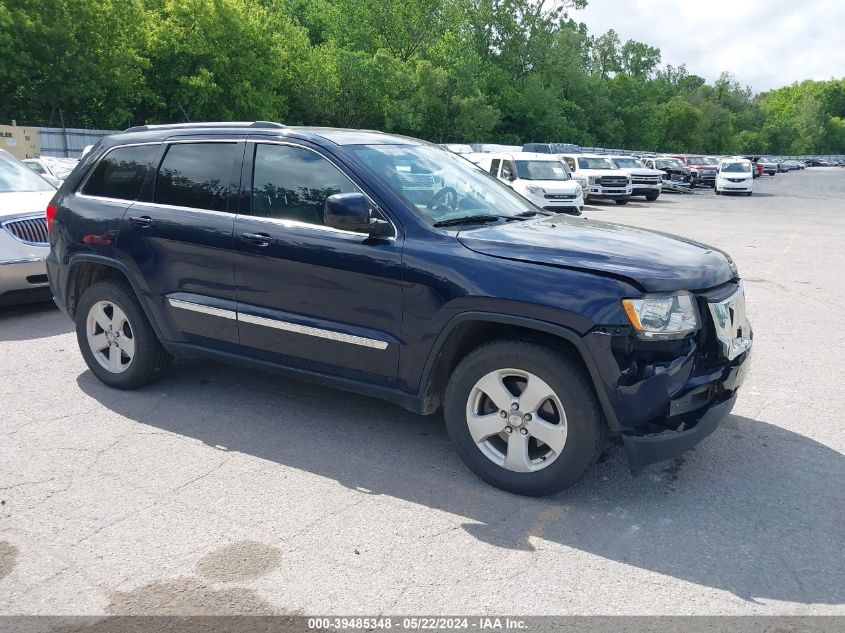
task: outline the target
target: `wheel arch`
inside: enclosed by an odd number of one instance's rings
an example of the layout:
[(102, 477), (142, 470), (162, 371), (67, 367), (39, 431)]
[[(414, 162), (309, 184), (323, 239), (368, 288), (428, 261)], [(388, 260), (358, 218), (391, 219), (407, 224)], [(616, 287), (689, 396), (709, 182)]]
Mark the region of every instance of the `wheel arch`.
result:
[(441, 407), (447, 383), (453, 370), (466, 355), (481, 345), (494, 339), (511, 340), (523, 340), (547, 346), (573, 359), (586, 371), (605, 418), (612, 427), (616, 427), (616, 416), (603, 389), (597, 388), (600, 374), (579, 333), (567, 327), (531, 318), (505, 314), (473, 311), (460, 314), (452, 318), (443, 329), (434, 344), (424, 367), (419, 390), (422, 413), (433, 413)]
[(140, 289), (125, 265), (118, 261), (104, 257), (90, 254), (81, 254), (71, 259), (68, 265), (67, 277), (65, 285), (65, 294), (68, 313), (72, 318), (76, 318), (76, 311), (80, 298), (87, 288), (95, 283), (109, 279), (125, 282), (135, 294), (145, 315), (155, 331), (157, 337), (162, 338), (162, 334), (158, 322), (144, 298), (145, 294)]

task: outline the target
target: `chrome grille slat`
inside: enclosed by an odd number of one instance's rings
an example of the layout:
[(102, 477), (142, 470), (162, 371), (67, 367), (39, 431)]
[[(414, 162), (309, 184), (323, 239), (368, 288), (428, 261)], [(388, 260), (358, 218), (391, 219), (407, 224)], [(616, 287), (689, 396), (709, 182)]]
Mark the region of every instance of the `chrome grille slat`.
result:
[(42, 217), (31, 217), (26, 218), (11, 220), (2, 223), (2, 227), (11, 235), (18, 240), (25, 243), (44, 246), (49, 245), (49, 239), (47, 230), (46, 219)]

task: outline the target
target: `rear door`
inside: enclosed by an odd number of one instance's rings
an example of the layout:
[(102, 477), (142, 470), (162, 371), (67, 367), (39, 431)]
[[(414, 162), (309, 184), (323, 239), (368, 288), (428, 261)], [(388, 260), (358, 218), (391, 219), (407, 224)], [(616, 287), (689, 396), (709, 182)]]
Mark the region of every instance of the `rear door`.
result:
[(237, 186), (245, 143), (236, 140), (182, 139), (165, 143), (156, 175), (142, 193), (141, 198), (125, 212), (117, 244), (118, 255), (133, 271), (167, 339), (227, 351), (237, 351), (238, 346), (232, 245)]
[(394, 224), (394, 236), (388, 239), (370, 239), (367, 235), (330, 228), (323, 224), (323, 209), (326, 198), (334, 193), (365, 192), (360, 182), (317, 148), (295, 143), (257, 142), (248, 144), (244, 170), (242, 203), (244, 211), (235, 220), (235, 264), (240, 339), (244, 354), (267, 361), (346, 378), (384, 384), (394, 383), (397, 374), (402, 321), (401, 239)]

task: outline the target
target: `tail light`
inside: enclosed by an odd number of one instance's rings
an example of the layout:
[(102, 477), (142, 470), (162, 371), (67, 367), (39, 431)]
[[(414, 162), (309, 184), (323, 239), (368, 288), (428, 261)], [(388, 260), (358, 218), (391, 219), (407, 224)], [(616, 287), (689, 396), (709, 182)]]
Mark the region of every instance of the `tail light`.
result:
[(48, 232), (50, 230), (56, 213), (59, 207), (55, 205), (48, 205), (46, 209), (46, 215), (45, 213)]

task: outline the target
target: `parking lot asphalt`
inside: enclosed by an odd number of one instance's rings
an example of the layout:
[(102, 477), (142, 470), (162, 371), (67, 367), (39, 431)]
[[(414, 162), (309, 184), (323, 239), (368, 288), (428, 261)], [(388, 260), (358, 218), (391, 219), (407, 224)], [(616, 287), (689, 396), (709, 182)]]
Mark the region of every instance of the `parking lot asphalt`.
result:
[(756, 180), (753, 197), (715, 196), (711, 190), (662, 195), (658, 202), (587, 206), (585, 217), (621, 222), (689, 236), (730, 252), (745, 280), (755, 336), (753, 367), (733, 413), (720, 429), (684, 457), (652, 467), (632, 479), (620, 447), (614, 444), (575, 489), (547, 499), (520, 498), (486, 486), (465, 468), (449, 444), (441, 416), (420, 417), (383, 402), (270, 375), (208, 363), (179, 365), (160, 383), (137, 392), (118, 392), (99, 383), (82, 362), (70, 321), (51, 305), (0, 309), (0, 614), (116, 614), (269, 613), (294, 614), (845, 614), (845, 393), (839, 364), (845, 356), (845, 169), (818, 168)]

